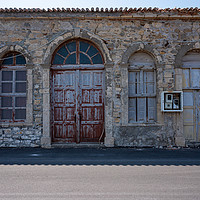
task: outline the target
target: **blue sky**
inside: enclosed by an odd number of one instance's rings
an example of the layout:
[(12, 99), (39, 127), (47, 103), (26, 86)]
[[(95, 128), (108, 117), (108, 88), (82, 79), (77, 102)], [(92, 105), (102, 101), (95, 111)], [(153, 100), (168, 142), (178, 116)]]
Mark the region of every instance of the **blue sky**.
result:
[(61, 7), (68, 8), (84, 8), (99, 7), (108, 8), (113, 7), (113, 8), (117, 7), (121, 7), (125, 8), (126, 7), (130, 8), (139, 7), (150, 7), (169, 8), (173, 8), (178, 7), (176, 8), (193, 7), (200, 7), (200, 0), (0, 0), (1, 1), (0, 6), (2, 8), (15, 8), (13, 7), (20, 8), (63, 8)]

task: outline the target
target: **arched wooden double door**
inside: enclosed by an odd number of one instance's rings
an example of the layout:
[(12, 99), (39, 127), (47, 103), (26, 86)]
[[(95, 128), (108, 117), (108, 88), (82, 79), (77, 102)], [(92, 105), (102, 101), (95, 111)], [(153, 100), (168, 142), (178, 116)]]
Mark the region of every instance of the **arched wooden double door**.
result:
[(86, 41), (78, 40), (74, 40), (60, 46), (56, 51), (52, 60), (51, 75), (51, 122), (52, 142), (70, 143), (93, 143), (103, 141), (104, 125), (104, 71), (103, 58), (98, 49), (93, 44)]

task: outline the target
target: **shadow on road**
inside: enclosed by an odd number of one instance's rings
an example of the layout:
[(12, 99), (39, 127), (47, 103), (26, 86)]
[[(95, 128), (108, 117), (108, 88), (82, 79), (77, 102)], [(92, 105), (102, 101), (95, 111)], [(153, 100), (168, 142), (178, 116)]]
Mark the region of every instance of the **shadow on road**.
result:
[(151, 149), (120, 148), (78, 148), (52, 149), (30, 148), (22, 148), (18, 149), (14, 148), (0, 148), (0, 165), (95, 165), (120, 165), (125, 166), (129, 165), (134, 166), (139, 166), (143, 165), (147, 166), (152, 165), (169, 166), (173, 165), (178, 166), (187, 166), (185, 165), (194, 166), (192, 165), (200, 166), (200, 149), (170, 149)]

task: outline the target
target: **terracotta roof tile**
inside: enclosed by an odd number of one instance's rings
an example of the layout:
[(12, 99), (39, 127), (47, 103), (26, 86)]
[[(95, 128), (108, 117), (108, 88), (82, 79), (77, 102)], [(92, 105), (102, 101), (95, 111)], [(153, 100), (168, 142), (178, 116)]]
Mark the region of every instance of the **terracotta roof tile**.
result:
[(122, 8), (123, 7), (117, 8), (98, 8), (100, 7), (94, 8), (92, 7), (91, 9), (87, 8), (49, 8), (45, 9), (35, 8), (0, 8), (0, 13), (17, 13), (26, 12), (31, 13), (36, 12), (45, 12), (43, 13), (50, 12), (79, 12), (83, 13), (88, 12), (102, 12), (106, 13), (109, 12), (132, 13), (140, 13), (155, 12), (160, 13), (167, 12), (181, 14), (199, 14), (200, 12), (200, 8), (194, 7), (196, 8), (190, 7), (192, 8), (172, 8), (174, 9), (168, 8), (161, 9), (154, 7), (156, 8), (150, 8), (152, 7), (146, 8), (147, 7), (141, 8), (126, 8), (128, 7)]

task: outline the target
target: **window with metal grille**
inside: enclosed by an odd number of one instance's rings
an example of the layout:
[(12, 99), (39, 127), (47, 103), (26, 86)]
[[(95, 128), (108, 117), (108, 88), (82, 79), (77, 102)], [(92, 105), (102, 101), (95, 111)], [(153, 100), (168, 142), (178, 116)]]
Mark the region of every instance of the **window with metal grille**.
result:
[(26, 119), (26, 80), (27, 82), (26, 74), (26, 70), (25, 66), (26, 62), (24, 56), (23, 56), (16, 52), (13, 52), (6, 54), (3, 59), (1, 66), (0, 75), (0, 121), (14, 122), (23, 121)]
[[(140, 60), (140, 64), (136, 55), (135, 58), (132, 63), (130, 67), (129, 66), (128, 87), (129, 109), (128, 113), (129, 123), (137, 123), (135, 122), (144, 123), (151, 123), (156, 121), (156, 75), (153, 64), (148, 62), (145, 62), (145, 59)], [(142, 57), (139, 53), (139, 57), (140, 59), (147, 54), (143, 53)]]

